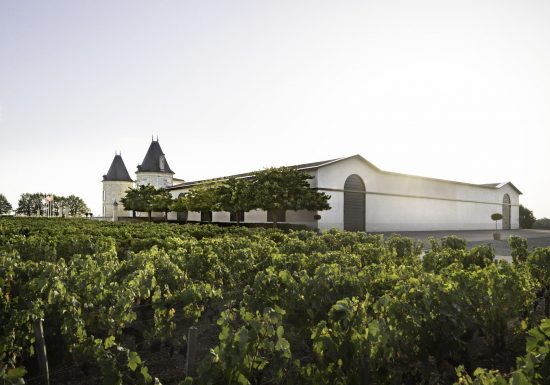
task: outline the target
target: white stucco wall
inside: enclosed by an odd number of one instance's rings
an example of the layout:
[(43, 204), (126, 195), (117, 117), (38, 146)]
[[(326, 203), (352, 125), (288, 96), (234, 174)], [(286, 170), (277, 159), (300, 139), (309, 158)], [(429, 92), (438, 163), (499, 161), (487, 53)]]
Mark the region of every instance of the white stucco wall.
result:
[(245, 222), (254, 223), (263, 223), (267, 222), (267, 212), (263, 210), (250, 210), (252, 211), (245, 212), (244, 216)]
[(102, 183), (103, 189), (102, 193), (103, 211), (102, 216), (108, 218), (112, 218), (113, 214), (114, 202), (116, 201), (118, 204), (117, 209), (118, 217), (128, 217), (132, 215), (131, 211), (125, 211), (120, 199), (125, 196), (126, 190), (133, 187), (133, 182), (125, 181), (103, 181)]
[[(286, 219), (285, 223), (296, 224), (302, 224), (308, 226), (309, 228), (316, 229), (318, 226), (318, 221), (313, 218), (318, 213), (314, 211), (302, 210), (295, 211), (291, 210), (286, 210)], [(320, 212), (321, 216), (324, 212)]]
[[(303, 210), (295, 212), (290, 210), (286, 212), (286, 223), (302, 224), (323, 230), (334, 228), (344, 229), (344, 194), (343, 190), (346, 179), (349, 175), (356, 174), (362, 178), (366, 186), (365, 213), (366, 231), (397, 231), (494, 229), (495, 224), (490, 218), (491, 214), (496, 212), (503, 213), (502, 206), (504, 194), (509, 194), (511, 201), (511, 229), (519, 228), (519, 194), (509, 183), (497, 189), (464, 183), (405, 175), (380, 171), (357, 156), (324, 166), (318, 169), (307, 170), (314, 178), (309, 181), (311, 185), (331, 196), (330, 202), (331, 210), (318, 212), (321, 218), (318, 222), (312, 218), (316, 213)], [(254, 223), (267, 223), (267, 213), (261, 209), (245, 213), (245, 222)], [(213, 222), (229, 222), (229, 213), (213, 213)], [(200, 213), (189, 213), (188, 220), (200, 221)], [(171, 190), (172, 195), (176, 197), (185, 190)], [(503, 221), (499, 221), (500, 229)]]
[(494, 223), (490, 218), (491, 213), (502, 212), (502, 200), (505, 193), (509, 194), (512, 203), (511, 218), (511, 228), (519, 228), (519, 193), (508, 184), (499, 189), (482, 187), (468, 184), (382, 172), (377, 170), (358, 158), (351, 158), (318, 169), (318, 183), (320, 190), (332, 196), (330, 202), (332, 209), (326, 212), (322, 212), (319, 227), (324, 230), (332, 228), (343, 228), (343, 189), (346, 178), (352, 174), (358, 174), (363, 180), (366, 187), (366, 208), (365, 219), (367, 231), (453, 230), (476, 229), (494, 229)]
[(156, 188), (164, 187), (168, 187), (173, 185), (173, 175), (169, 173), (142, 172), (136, 172), (136, 185), (138, 186), (150, 184)]

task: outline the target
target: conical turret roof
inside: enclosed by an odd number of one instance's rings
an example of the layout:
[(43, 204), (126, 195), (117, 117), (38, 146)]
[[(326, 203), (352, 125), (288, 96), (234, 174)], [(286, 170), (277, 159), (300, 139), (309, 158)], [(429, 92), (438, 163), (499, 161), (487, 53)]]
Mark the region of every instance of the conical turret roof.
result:
[(133, 181), (130, 176), (125, 165), (121, 155), (115, 155), (107, 174), (103, 176), (103, 181), (127, 181), (131, 182)]
[(137, 168), (137, 172), (153, 172), (168, 173), (175, 174), (170, 168), (163, 152), (158, 141), (152, 141), (143, 161)]

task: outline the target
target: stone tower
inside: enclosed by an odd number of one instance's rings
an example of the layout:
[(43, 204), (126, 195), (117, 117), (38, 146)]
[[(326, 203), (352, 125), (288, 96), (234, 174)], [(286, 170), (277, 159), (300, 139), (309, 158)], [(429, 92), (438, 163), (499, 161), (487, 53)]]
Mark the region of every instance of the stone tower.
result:
[(120, 199), (125, 196), (126, 190), (133, 187), (133, 181), (130, 177), (121, 155), (115, 155), (107, 174), (103, 175), (103, 217), (113, 218), (113, 211), (116, 207), (117, 212), (115, 217), (124, 217), (131, 216), (131, 212), (125, 211)]
[(152, 141), (149, 148), (141, 164), (137, 166), (136, 177), (136, 182), (137, 186), (150, 184), (156, 188), (173, 186), (173, 177), (174, 173), (170, 168), (163, 152), (157, 139)]

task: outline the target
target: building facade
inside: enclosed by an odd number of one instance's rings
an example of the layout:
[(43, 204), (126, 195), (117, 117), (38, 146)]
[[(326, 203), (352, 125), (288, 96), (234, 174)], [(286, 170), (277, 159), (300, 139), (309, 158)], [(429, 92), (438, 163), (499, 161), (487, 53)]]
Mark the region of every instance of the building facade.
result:
[[(329, 195), (330, 210), (319, 212), (302, 210), (279, 213), (279, 222), (306, 226), (323, 231), (335, 228), (356, 231), (374, 231), (475, 230), (496, 228), (490, 217), (494, 212), (502, 213), (503, 219), (498, 227), (505, 229), (519, 229), (519, 197), (522, 193), (510, 182), (480, 185), (390, 172), (379, 169), (360, 155), (355, 155), (338, 159), (292, 166), (311, 175), (310, 186)], [(150, 184), (168, 189), (174, 198), (186, 193), (195, 186), (209, 181), (187, 182), (175, 179), (158, 142), (154, 140), (136, 174), (136, 184)], [(235, 215), (227, 212), (190, 213), (169, 213), (169, 219), (210, 222), (231, 222), (236, 220)], [(115, 161), (104, 178), (104, 193), (108, 198), (104, 205), (104, 216), (109, 216), (109, 200), (116, 200), (121, 188), (117, 190), (111, 172)], [(258, 209), (241, 214), (241, 222), (256, 223), (266, 223), (272, 221), (273, 214)], [(116, 182), (131, 183), (123, 172), (119, 172), (125, 179)], [(251, 173), (234, 176), (241, 178), (251, 177)], [(119, 204), (119, 216), (129, 216), (126, 212), (121, 212)], [(120, 168), (121, 157), (115, 168)]]

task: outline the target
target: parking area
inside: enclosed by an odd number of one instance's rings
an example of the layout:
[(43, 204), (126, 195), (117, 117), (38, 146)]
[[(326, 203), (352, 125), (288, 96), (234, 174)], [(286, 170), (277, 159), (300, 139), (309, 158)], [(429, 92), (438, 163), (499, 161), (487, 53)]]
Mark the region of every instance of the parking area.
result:
[(413, 239), (417, 241), (422, 241), (426, 250), (429, 246), (428, 237), (434, 237), (438, 239), (446, 236), (455, 235), (466, 240), (468, 248), (481, 244), (491, 244), (495, 250), (496, 255), (502, 257), (510, 256), (511, 252), (507, 240), (511, 235), (520, 236), (528, 239), (529, 250), (539, 247), (550, 247), (550, 230), (518, 229), (520, 230), (498, 230), (501, 234), (501, 240), (493, 240), (493, 230), (445, 231), (426, 231), (404, 232), (386, 232), (382, 233), (386, 237), (396, 233)]

